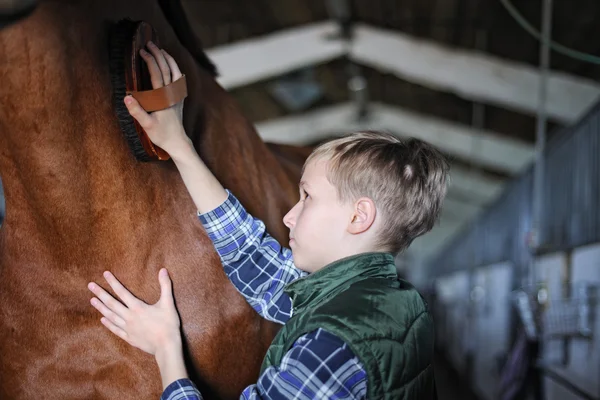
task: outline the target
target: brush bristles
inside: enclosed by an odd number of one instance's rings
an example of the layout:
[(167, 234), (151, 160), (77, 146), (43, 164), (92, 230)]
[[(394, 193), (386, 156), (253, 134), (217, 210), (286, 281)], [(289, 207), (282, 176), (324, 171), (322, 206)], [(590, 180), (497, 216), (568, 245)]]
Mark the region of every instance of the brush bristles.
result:
[(112, 96), (116, 115), (121, 129), (131, 151), (137, 160), (142, 161), (152, 161), (152, 159), (147, 153), (144, 148), (136, 130), (134, 118), (129, 113), (124, 103), (124, 98), (126, 94), (125, 66), (124, 61), (126, 56), (125, 52), (128, 51), (128, 46), (131, 42), (137, 26), (136, 22), (127, 19), (120, 21), (112, 26), (109, 33), (109, 64), (111, 81), (113, 92)]

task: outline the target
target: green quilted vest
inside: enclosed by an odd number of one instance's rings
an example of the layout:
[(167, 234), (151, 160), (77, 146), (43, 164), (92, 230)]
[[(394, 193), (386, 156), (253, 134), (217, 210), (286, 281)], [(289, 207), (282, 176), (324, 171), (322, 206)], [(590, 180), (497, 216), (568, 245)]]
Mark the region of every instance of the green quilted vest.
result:
[(388, 253), (365, 253), (337, 261), (312, 274), (291, 283), (284, 290), (291, 296), (293, 307), (293, 316), (277, 334), (263, 361), (261, 373), (270, 366), (279, 366), (284, 355), (299, 337), (320, 327), (341, 338), (361, 361), (368, 375), (367, 392), (368, 399), (436, 399), (433, 369), (433, 355), (434, 335), (432, 319), (421, 296), (409, 283), (398, 279), (393, 256)]

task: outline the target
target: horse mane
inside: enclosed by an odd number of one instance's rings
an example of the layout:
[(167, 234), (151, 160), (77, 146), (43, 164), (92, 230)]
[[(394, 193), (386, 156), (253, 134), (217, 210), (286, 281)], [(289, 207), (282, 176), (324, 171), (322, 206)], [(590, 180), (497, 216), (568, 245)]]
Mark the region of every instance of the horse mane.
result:
[(215, 65), (206, 54), (200, 40), (196, 35), (191, 26), (180, 0), (157, 0), (167, 20), (173, 29), (178, 39), (196, 60), (200, 66), (204, 69), (215, 79), (218, 75), (218, 71)]

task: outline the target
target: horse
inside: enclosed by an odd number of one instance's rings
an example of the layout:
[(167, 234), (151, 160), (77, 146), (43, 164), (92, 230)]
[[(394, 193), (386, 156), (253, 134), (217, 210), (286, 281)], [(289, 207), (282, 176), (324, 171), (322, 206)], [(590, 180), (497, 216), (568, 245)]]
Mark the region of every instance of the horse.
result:
[(221, 182), (237, 196), (250, 213), (264, 221), (270, 234), (282, 243), (288, 240), (282, 217), (298, 198), (297, 176), (285, 169), (256, 133), (231, 96), (217, 84), (212, 66), (195, 38), (183, 35), (190, 32), (178, 1), (130, 0), (58, 0), (41, 2), (18, 21), (9, 21), (0, 32), (0, 173), (5, 192), (6, 216), (0, 231), (0, 399), (118, 399), (159, 398), (161, 391), (159, 373), (152, 357), (116, 338), (99, 323), (100, 314), (89, 305), (88, 281), (102, 282), (101, 273), (109, 269), (138, 297), (151, 304), (160, 297), (156, 274), (161, 267), (169, 268), (182, 325), (187, 365), (191, 376), (207, 399), (236, 399), (245, 386), (256, 381), (261, 360), (279, 326), (260, 318), (228, 281), (214, 248), (197, 218), (196, 211), (172, 162), (137, 163), (123, 139), (112, 105), (108, 61), (107, 34), (110, 24), (125, 18), (148, 21), (158, 31), (162, 46), (176, 59), (187, 79), (189, 95), (184, 105), (184, 126), (200, 155)]
[(297, 146), (273, 143), (265, 143), (269, 149), (275, 156), (282, 166), (284, 170), (288, 175), (292, 181), (297, 181), (302, 174), (303, 167), (306, 160), (317, 146), (315, 145)]

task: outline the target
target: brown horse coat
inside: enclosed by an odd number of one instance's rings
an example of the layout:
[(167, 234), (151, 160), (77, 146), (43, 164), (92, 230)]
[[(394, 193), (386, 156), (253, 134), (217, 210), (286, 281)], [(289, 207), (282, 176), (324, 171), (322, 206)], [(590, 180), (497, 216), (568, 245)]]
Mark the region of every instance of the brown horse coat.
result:
[(160, 380), (153, 358), (121, 341), (99, 324), (100, 315), (89, 304), (88, 281), (102, 282), (101, 273), (109, 268), (137, 296), (151, 303), (158, 299), (157, 271), (165, 265), (170, 271), (190, 357), (190, 368), (207, 398), (236, 398), (247, 384), (254, 383), (262, 357), (274, 334), (275, 326), (259, 318), (226, 278), (214, 249), (196, 218), (195, 209), (172, 163), (140, 164), (133, 159), (121, 135), (111, 105), (111, 90), (108, 72), (107, 23), (126, 17), (150, 22), (158, 31), (163, 45), (175, 58), (188, 79), (189, 96), (185, 104), (185, 126), (204, 160), (224, 185), (232, 190), (254, 215), (264, 220), (270, 232), (281, 241), (288, 237), (281, 219), (297, 197), (297, 185), (260, 140), (229, 95), (222, 90), (179, 41), (159, 5), (153, 0), (114, 0), (72, 1), (60, 0), (41, 3), (31, 16), (0, 31), (0, 171), (5, 190), (7, 215), (0, 233), (0, 399), (151, 399), (160, 396)]

